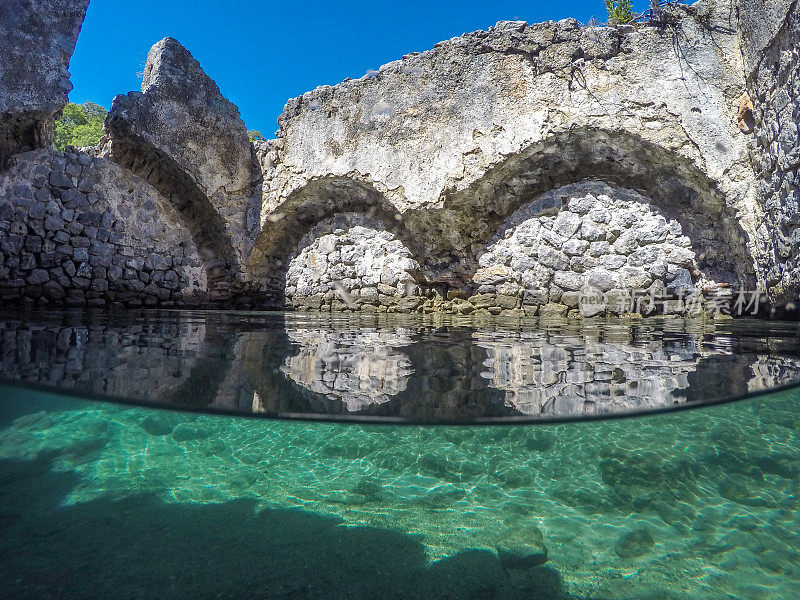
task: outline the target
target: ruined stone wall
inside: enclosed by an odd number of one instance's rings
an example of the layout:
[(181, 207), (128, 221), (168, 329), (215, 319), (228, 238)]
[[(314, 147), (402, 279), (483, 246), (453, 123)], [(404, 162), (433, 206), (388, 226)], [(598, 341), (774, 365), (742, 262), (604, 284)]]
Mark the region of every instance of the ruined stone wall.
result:
[(744, 39), (743, 50), (749, 96), (752, 106), (755, 135), (752, 151), (753, 165), (760, 180), (760, 192), (763, 199), (766, 218), (762, 227), (769, 238), (772, 263), (766, 277), (768, 286), (773, 296), (787, 302), (797, 303), (800, 290), (800, 178), (800, 6), (796, 0), (741, 0), (738, 12)]
[[(247, 266), (247, 280), (270, 296), (278, 296), (286, 280), (274, 276), (275, 269), (286, 268), (302, 236), (318, 222), (341, 212), (381, 213), (418, 264), (414, 281), (427, 299), (418, 310), (525, 310), (523, 297), (537, 296), (536, 305), (559, 303), (556, 312), (575, 307), (574, 294), (588, 288), (652, 291), (654, 285), (665, 291), (766, 290), (766, 275), (777, 259), (770, 254), (770, 232), (763, 227), (764, 208), (748, 154), (751, 133), (742, 125), (739, 107), (746, 91), (743, 56), (734, 7), (728, 0), (702, 0), (696, 4), (665, 7), (655, 22), (639, 27), (581, 27), (574, 19), (541, 23), (507, 22), (437, 44), (432, 51), (407, 55), (358, 80), (318, 88), (286, 104), (277, 138), (256, 148), (263, 171), (262, 231)], [(606, 206), (626, 213), (631, 237), (642, 222), (658, 240), (635, 240), (625, 253), (614, 251), (612, 231), (590, 240), (580, 237), (550, 235), (547, 278), (533, 285), (540, 247), (499, 240), (510, 231), (508, 221), (530, 209), (532, 215), (552, 190), (586, 181), (602, 182), (627, 194), (639, 193), (636, 207)], [(535, 255), (533, 263), (499, 278), (490, 275), (492, 250), (500, 248), (520, 264)], [(578, 231), (590, 230), (586, 215), (571, 215), (566, 203), (540, 222), (579, 220)], [(645, 255), (657, 272), (642, 271)]]
[[(685, 221), (714, 220), (718, 245), (729, 240), (725, 254), (711, 253), (702, 265), (715, 280), (721, 267), (736, 265), (735, 282), (754, 286), (765, 263), (764, 239), (759, 237), (760, 212), (747, 153), (747, 135), (737, 127), (738, 101), (745, 90), (739, 41), (729, 4), (703, 1), (691, 6), (673, 7), (665, 13), (663, 25), (642, 27), (582, 27), (574, 20), (541, 23), (507, 22), (437, 44), (433, 50), (408, 55), (363, 78), (317, 89), (287, 103), (276, 142), (262, 154), (266, 164), (261, 236), (266, 246), (278, 232), (272, 217), (291, 218), (305, 189), (327, 178), (347, 179), (379, 195), (376, 205), (397, 211), (409, 237), (421, 241), (423, 256), (417, 256), (425, 281), (464, 287), (474, 273), (480, 250), (514, 211), (555, 187), (594, 178), (638, 190)], [(265, 258), (258, 242), (249, 262), (254, 281)], [(334, 205), (348, 202), (344, 194), (320, 194)]]
[(207, 263), (212, 291), (219, 292), (221, 287), (229, 288), (239, 278), (257, 233), (261, 198), (258, 186), (261, 176), (256, 164), (254, 150), (237, 107), (223, 96), (215, 82), (203, 71), (199, 63), (178, 41), (168, 37), (156, 43), (150, 50), (144, 69), (141, 91), (116, 96), (105, 124), (110, 143), (106, 152), (110, 158), (146, 179), (176, 207), (193, 233), (196, 242), (208, 256)]
[[(598, 292), (606, 304), (583, 314), (612, 311), (606, 297), (638, 292), (674, 297), (696, 292), (706, 307), (738, 290), (764, 290), (773, 302), (795, 308), (800, 284), (798, 181), (798, 3), (787, 0), (703, 0), (663, 7), (651, 23), (617, 27), (582, 26), (573, 19), (542, 23), (506, 22), (436, 44), (432, 50), (410, 54), (358, 79), (318, 88), (286, 103), (276, 139), (251, 145), (238, 111), (184, 47), (170, 37), (155, 44), (148, 55), (141, 91), (115, 98), (99, 157), (28, 153), (16, 141), (14, 165), (0, 176), (0, 225), (3, 229), (0, 294), (5, 300), (77, 305), (202, 305), (280, 308), (516, 314), (562, 314), (584, 308), (578, 299)], [(30, 145), (47, 144), (46, 131), (65, 100), (67, 63), (85, 11), (85, 1), (67, 10), (56, 0), (14, 0), (0, 19), (0, 31), (10, 30), (25, 14), (42, 13), (15, 41), (24, 49), (36, 27), (53, 27), (42, 62), (13, 54), (26, 63), (0, 81), (0, 96), (20, 100), (0, 113), (0, 138), (24, 137), (26, 79), (38, 63), (47, 73), (39, 129)]]
[(0, 176), (0, 303), (18, 306), (22, 303), (94, 307), (116, 304), (127, 306), (178, 306), (199, 304), (205, 300), (206, 275), (199, 255), (189, 233), (172, 207), (147, 183), (104, 158), (95, 158), (77, 151), (38, 150), (15, 156), (9, 169)]
[[(60, 322), (40, 323), (23, 318), (6, 318), (0, 325), (0, 367), (3, 377), (54, 388), (149, 401), (172, 399), (200, 402), (201, 397), (216, 392), (191, 383), (204, 354), (205, 323), (167, 323), (143, 325), (134, 321), (128, 322), (124, 316), (116, 315), (112, 325), (99, 319), (91, 326), (71, 323), (69, 317), (53, 317)], [(147, 347), (128, 345), (130, 339), (147, 339)], [(207, 372), (199, 380), (208, 384)]]
[(51, 145), (53, 137), (53, 119), (62, 109), (72, 88), (69, 75), (68, 66), (90, 0), (3, 0), (0, 10), (0, 105), (0, 169), (11, 154)]

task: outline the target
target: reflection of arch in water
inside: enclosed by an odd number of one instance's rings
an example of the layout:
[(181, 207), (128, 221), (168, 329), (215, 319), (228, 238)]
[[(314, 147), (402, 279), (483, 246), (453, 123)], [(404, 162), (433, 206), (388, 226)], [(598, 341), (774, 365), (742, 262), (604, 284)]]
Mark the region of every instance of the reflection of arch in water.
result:
[[(411, 370), (410, 360), (401, 349), (411, 342), (407, 331), (387, 324), (376, 314), (353, 313), (343, 319), (324, 312), (297, 323), (281, 315), (280, 327), (242, 334), (240, 348), (241, 367), (256, 393), (253, 409), (257, 412), (280, 413), (306, 413), (322, 415), (343, 415), (383, 401), (404, 387)], [(348, 400), (351, 391), (355, 394)]]
[(265, 301), (271, 306), (282, 307), (285, 302), (284, 292), (287, 261), (307, 233), (325, 220), (342, 213), (358, 213), (366, 215), (376, 227), (393, 235), (408, 249), (414, 259), (419, 256), (420, 244), (407, 230), (399, 213), (385, 197), (371, 186), (346, 177), (329, 176), (314, 180), (291, 194), (267, 217), (251, 253), (247, 268), (247, 278), (266, 295)]
[[(242, 368), (256, 392), (255, 408), (256, 412), (331, 415), (346, 415), (352, 412), (369, 417), (441, 421), (519, 415), (518, 410), (503, 405), (503, 392), (490, 387), (479, 375), (487, 352), (471, 342), (469, 329), (454, 327), (425, 338), (424, 344), (412, 338), (409, 329), (401, 328), (381, 315), (358, 313), (336, 316), (326, 312), (311, 316), (306, 314), (297, 324), (291, 317), (281, 317), (286, 327), (249, 333), (242, 336)], [(345, 355), (344, 370), (352, 373), (356, 364), (370, 353), (354, 335), (359, 330), (372, 335), (371, 345), (377, 343), (374, 334), (383, 331), (388, 333), (378, 342), (387, 346), (388, 355), (386, 362), (378, 361), (375, 368), (368, 363), (354, 370), (362, 374), (349, 389), (360, 388), (363, 381), (370, 393), (356, 398), (361, 404), (347, 404), (341, 392), (331, 393), (328, 387), (313, 389), (313, 383), (325, 378), (324, 372), (335, 374), (342, 371), (341, 355)], [(338, 339), (335, 352), (326, 351), (323, 340)], [(374, 380), (375, 373), (386, 374)], [(352, 376), (341, 381), (354, 382)], [(318, 363), (317, 353), (324, 357)], [(299, 348), (297, 342), (305, 340)]]
[(743, 345), (737, 337), (728, 338), (723, 331), (718, 343), (716, 331), (637, 331), (622, 326), (612, 329), (580, 332), (542, 329), (535, 331), (474, 332), (474, 342), (488, 352), (482, 375), (491, 386), (506, 391), (506, 403), (529, 415), (577, 416), (587, 414), (607, 414), (653, 410), (690, 402), (709, 402), (740, 396), (800, 381), (800, 360), (790, 354), (797, 354), (796, 346), (789, 355), (774, 355), (768, 343), (752, 338)]
[(492, 386), (507, 391), (506, 402), (528, 415), (555, 413), (561, 415), (597, 414), (651, 409), (685, 401), (682, 397), (672, 395), (672, 391), (688, 387), (688, 376), (697, 368), (697, 359), (703, 354), (698, 339), (691, 339), (682, 344), (665, 345), (661, 340), (638, 341), (636, 345), (619, 341), (611, 342), (578, 333), (554, 333), (541, 330), (521, 332), (475, 332), (475, 343), (487, 350), (486, 370), (482, 374)]
[(388, 331), (324, 331), (316, 329), (293, 329), (288, 332), (289, 339), (300, 346), (296, 355), (286, 357), (281, 370), (287, 377), (310, 390), (330, 398), (340, 399), (351, 413), (374, 404), (382, 404), (406, 388), (408, 379), (413, 371), (410, 359), (398, 349), (411, 343), (410, 333), (402, 330)]

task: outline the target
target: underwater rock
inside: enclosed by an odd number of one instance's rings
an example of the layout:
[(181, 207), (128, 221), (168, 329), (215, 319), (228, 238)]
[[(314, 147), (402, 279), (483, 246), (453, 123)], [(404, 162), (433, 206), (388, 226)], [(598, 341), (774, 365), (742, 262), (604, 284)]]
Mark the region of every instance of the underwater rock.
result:
[(610, 487), (625, 503), (639, 510), (649, 506), (656, 498), (652, 495), (657, 489), (661, 500), (677, 499), (695, 491), (697, 486), (696, 479), (702, 467), (691, 456), (664, 456), (651, 452), (639, 450), (621, 454), (613, 453), (607, 458), (601, 461), (598, 468), (603, 483)]
[(210, 432), (191, 423), (187, 423), (180, 423), (172, 430), (172, 439), (178, 442), (203, 439), (210, 436)]
[(510, 535), (496, 546), (496, 551), (501, 564), (506, 569), (527, 569), (542, 565), (548, 561), (548, 550), (544, 543), (544, 537), (542, 532), (537, 526), (529, 526), (514, 530)]
[(555, 443), (555, 436), (544, 432), (533, 432), (531, 436), (526, 440), (525, 445), (526, 449), (538, 452), (546, 452), (550, 450)]
[(543, 546), (527, 545), (509, 545), (507, 546), (498, 546), (496, 550), (502, 566), (507, 569), (526, 569), (542, 565), (548, 561), (548, 553), (547, 548)]
[(744, 479), (740, 477), (727, 477), (718, 483), (718, 490), (721, 496), (727, 499), (737, 503), (752, 507), (769, 505), (768, 501), (760, 496), (752, 490), (748, 488)]
[(352, 489), (352, 493), (360, 495), (368, 502), (376, 502), (381, 500), (385, 497), (383, 487), (378, 479), (370, 477), (365, 477)]
[(622, 558), (628, 558), (641, 556), (649, 551), (655, 543), (651, 535), (647, 529), (642, 528), (622, 534), (616, 543), (614, 549), (616, 554)]
[(140, 425), (145, 431), (154, 436), (163, 436), (172, 433), (175, 424), (164, 419), (162, 415), (147, 415), (140, 421)]

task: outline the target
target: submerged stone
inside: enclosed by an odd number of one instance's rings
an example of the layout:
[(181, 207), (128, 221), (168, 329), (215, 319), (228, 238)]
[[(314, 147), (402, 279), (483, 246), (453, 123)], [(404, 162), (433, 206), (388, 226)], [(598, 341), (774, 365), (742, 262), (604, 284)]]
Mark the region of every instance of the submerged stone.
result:
[(546, 547), (533, 545), (508, 545), (497, 547), (497, 554), (502, 566), (507, 569), (527, 569), (542, 565), (548, 561), (548, 552)]
[(622, 534), (614, 546), (614, 550), (617, 555), (622, 558), (629, 558), (641, 556), (650, 551), (655, 543), (651, 535), (647, 529), (642, 528)]

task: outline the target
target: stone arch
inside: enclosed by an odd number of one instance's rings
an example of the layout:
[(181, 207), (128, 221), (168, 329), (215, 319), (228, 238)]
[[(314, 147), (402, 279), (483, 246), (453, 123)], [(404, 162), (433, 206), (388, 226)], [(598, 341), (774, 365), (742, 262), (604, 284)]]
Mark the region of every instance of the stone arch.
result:
[(752, 286), (755, 282), (753, 260), (748, 249), (748, 236), (739, 223), (734, 209), (716, 184), (693, 160), (629, 132), (604, 130), (590, 127), (575, 127), (552, 135), (506, 158), (465, 189), (444, 191), (437, 209), (417, 208), (403, 214), (409, 229), (417, 236), (429, 241), (421, 266), (425, 277), (431, 281), (458, 281), (464, 286), (471, 280), (477, 268), (478, 257), (505, 220), (523, 205), (534, 203), (546, 192), (562, 186), (587, 180), (598, 180), (637, 191), (649, 199), (666, 218), (678, 220), (685, 232), (704, 253), (698, 260), (699, 267), (713, 279), (743, 286)]
[(116, 163), (143, 178), (155, 188), (174, 206), (190, 233), (206, 269), (209, 295), (213, 301), (229, 297), (234, 283), (242, 267), (232, 241), (227, 232), (223, 218), (206, 195), (184, 170), (173, 160), (163, 152), (132, 136), (130, 139), (114, 139), (110, 158)]
[(287, 263), (300, 244), (302, 238), (322, 222), (343, 214), (361, 214), (368, 218), (374, 227), (389, 233), (402, 243), (414, 259), (418, 260), (421, 244), (408, 232), (401, 215), (383, 195), (370, 186), (346, 177), (325, 177), (313, 181), (289, 195), (287, 199), (267, 216), (251, 253), (246, 272), (248, 281), (258, 290), (262, 301), (267, 307), (280, 308), (286, 305), (285, 287)]

